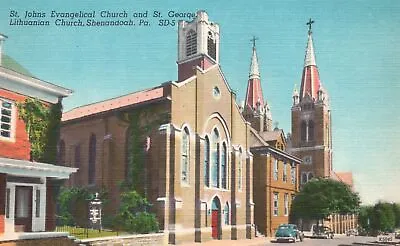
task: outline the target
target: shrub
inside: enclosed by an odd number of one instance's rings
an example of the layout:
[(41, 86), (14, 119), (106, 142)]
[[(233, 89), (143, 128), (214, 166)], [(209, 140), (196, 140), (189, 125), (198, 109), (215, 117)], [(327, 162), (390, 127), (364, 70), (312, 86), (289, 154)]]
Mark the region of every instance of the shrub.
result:
[(119, 210), (117, 215), (114, 221), (114, 227), (119, 230), (130, 232), (143, 233), (156, 232), (160, 229), (156, 218), (154, 214), (147, 212), (150, 209), (151, 205), (146, 199), (141, 196), (135, 191), (128, 191), (121, 194), (121, 202)]

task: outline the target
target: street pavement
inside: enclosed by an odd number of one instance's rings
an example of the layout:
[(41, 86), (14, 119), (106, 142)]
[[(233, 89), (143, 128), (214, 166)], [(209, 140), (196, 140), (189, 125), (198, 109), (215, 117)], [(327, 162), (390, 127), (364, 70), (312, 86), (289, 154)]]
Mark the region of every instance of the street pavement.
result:
[(258, 237), (253, 239), (233, 240), (213, 240), (202, 243), (185, 243), (179, 245), (188, 246), (196, 246), (200, 245), (213, 246), (238, 246), (242, 245), (251, 246), (276, 245), (276, 246), (285, 245), (313, 246), (344, 246), (367, 245), (374, 245), (370, 243), (376, 241), (376, 237), (368, 237), (352, 236), (348, 237), (344, 235), (335, 235), (334, 239), (313, 239), (307, 238), (302, 242), (296, 242), (296, 244), (290, 243), (277, 243), (270, 240), (273, 238)]

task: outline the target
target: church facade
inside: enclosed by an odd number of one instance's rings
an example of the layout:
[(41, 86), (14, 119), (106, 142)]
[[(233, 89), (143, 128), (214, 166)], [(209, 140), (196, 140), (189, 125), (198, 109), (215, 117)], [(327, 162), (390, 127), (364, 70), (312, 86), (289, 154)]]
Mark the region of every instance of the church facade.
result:
[(237, 239), (250, 238), (254, 235), (253, 170), (253, 156), (250, 150), (250, 140), (251, 128), (242, 115), (240, 108), (236, 102), (236, 95), (230, 87), (219, 65), (219, 26), (208, 19), (208, 15), (203, 11), (199, 11), (196, 18), (190, 22), (180, 21), (178, 29), (178, 81), (170, 81), (150, 89), (76, 108), (63, 114), (60, 146), (61, 160), (80, 170), (72, 179), (70, 185), (90, 187), (94, 189), (107, 188), (113, 202), (112, 207), (117, 208), (119, 199), (119, 183), (129, 177), (134, 142), (139, 142), (143, 149), (144, 165), (141, 171), (143, 181), (140, 188), (149, 200), (169, 243), (177, 244), (184, 241), (201, 242), (214, 239)]

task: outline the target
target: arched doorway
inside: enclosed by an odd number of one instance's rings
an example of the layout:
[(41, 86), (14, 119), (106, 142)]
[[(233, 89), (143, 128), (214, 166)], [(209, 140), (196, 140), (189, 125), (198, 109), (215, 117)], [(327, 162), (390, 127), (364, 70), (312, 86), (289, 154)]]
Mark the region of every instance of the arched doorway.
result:
[(212, 234), (212, 238), (215, 239), (221, 239), (222, 235), (221, 230), (221, 203), (218, 197), (217, 196), (213, 199), (211, 209), (212, 210), (211, 215), (211, 220)]

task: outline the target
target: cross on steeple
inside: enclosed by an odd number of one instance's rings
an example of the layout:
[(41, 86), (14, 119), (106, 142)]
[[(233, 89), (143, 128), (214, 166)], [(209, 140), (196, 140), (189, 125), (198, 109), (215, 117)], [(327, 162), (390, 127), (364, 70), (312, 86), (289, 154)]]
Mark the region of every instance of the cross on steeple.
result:
[(308, 33), (311, 34), (312, 32), (311, 28), (312, 30), (312, 25), (314, 22), (315, 21), (310, 18), (308, 22), (305, 24), (309, 26)]
[(255, 48), (256, 44), (256, 40), (258, 40), (258, 38), (254, 36), (253, 37), (250, 41), (252, 41), (253, 44), (253, 48)]

